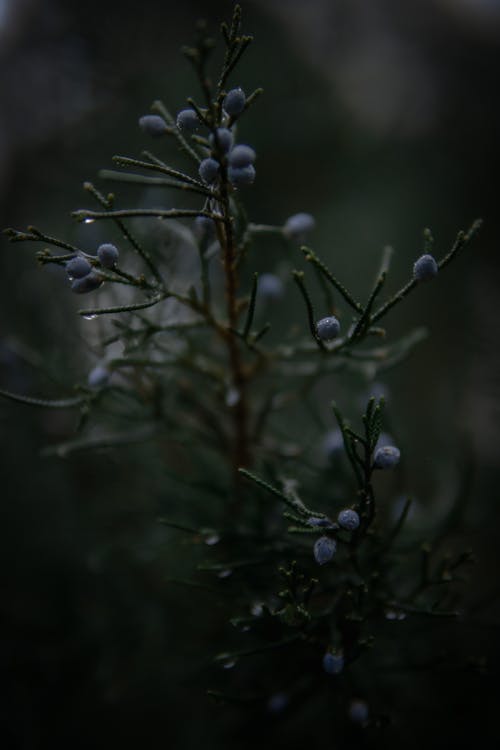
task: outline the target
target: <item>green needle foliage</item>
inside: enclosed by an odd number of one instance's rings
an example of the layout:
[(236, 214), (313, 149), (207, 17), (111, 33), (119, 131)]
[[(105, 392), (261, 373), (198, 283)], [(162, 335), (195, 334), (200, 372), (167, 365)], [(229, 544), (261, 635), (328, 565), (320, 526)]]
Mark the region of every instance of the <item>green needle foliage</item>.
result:
[[(33, 227), (5, 230), (10, 242), (42, 243), (37, 261), (64, 267), (75, 257), (86, 258), (97, 281), (79, 315), (109, 320), (101, 341), (103, 378), (77, 384), (75, 393), (55, 401), (2, 391), (1, 396), (35, 406), (81, 410), (75, 438), (49, 451), (63, 457), (73, 452), (148, 440), (176, 447), (164, 452), (165, 472), (182, 491), (182, 505), (162, 509), (159, 522), (172, 530), (172, 544), (205, 541), (203, 559), (193, 554), (192, 571), (170, 583), (209, 593), (218, 604), (220, 646), (211, 647), (214, 670), (203, 675), (207, 692), (219, 702), (237, 702), (277, 713), (325, 691), (325, 680), (333, 694), (331, 707), (342, 727), (347, 717), (364, 727), (382, 728), (391, 706), (372, 707), (373, 696), (363, 672), (367, 652), (386, 663), (386, 623), (390, 620), (456, 618), (461, 611), (455, 595), (462, 571), (473, 559), (467, 551), (448, 559), (441, 550), (443, 531), (419, 540), (410, 521), (412, 501), (406, 496), (397, 515), (391, 471), (398, 477), (398, 447), (380, 445), (385, 417), (384, 398), (369, 398), (361, 416), (348, 405), (330, 404), (338, 426), (339, 450), (317, 455), (326, 431), (320, 392), (334, 372), (348, 384), (376, 380), (384, 371), (407, 359), (426, 332), (419, 328), (394, 341), (390, 334), (390, 313), (422, 284), (408, 271), (409, 280), (387, 296), (392, 248), (384, 248), (373, 286), (362, 303), (359, 289), (348, 290), (300, 233), (251, 221), (244, 207), (245, 192), (258, 189), (258, 165), (237, 163), (232, 148), (224, 152), (218, 130), (229, 129), (237, 146), (244, 115), (259, 101), (260, 87), (234, 108), (227, 96), (237, 85), (237, 65), (253, 40), (241, 33), (241, 9), (236, 5), (231, 22), (222, 25), (223, 59), (218, 71), (212, 67), (216, 46), (201, 24), (196, 45), (183, 49), (200, 84), (200, 98), (187, 101), (197, 120), (196, 132), (181, 127), (160, 100), (153, 103), (152, 113), (164, 120), (159, 146), (170, 139), (186, 160), (185, 171), (173, 168), (147, 149), (140, 157), (114, 156), (115, 169), (101, 172), (102, 180), (179, 192), (180, 207), (153, 208), (119, 207), (119, 199), (86, 182), (84, 191), (98, 205), (72, 212), (77, 222), (103, 222), (117, 242), (120, 257), (113, 267), (103, 267), (94, 248), (75, 246)], [(275, 239), (289, 265), (295, 303), (287, 308), (288, 335), (274, 338), (273, 316), (279, 311), (279, 300), (265, 302), (265, 290), (252, 264), (263, 236)], [(193, 260), (187, 278), (176, 279), (164, 257), (154, 229), (159, 226)], [(440, 274), (475, 235), (480, 223), (476, 221), (436, 260)], [(91, 430), (112, 410), (119, 415), (123, 430), (96, 439)], [(342, 321), (341, 335), (327, 341), (318, 334), (317, 319), (335, 315)], [(192, 517), (201, 503), (210, 517), (210, 530)], [(352, 528), (343, 527), (337, 518), (341, 510), (351, 510)], [(215, 161), (215, 179), (208, 180), (202, 166), (208, 160)], [(431, 232), (425, 229), (423, 252), (435, 251)], [(300, 411), (300, 431), (289, 427)], [(199, 639), (203, 639), (204, 620), (199, 618)]]

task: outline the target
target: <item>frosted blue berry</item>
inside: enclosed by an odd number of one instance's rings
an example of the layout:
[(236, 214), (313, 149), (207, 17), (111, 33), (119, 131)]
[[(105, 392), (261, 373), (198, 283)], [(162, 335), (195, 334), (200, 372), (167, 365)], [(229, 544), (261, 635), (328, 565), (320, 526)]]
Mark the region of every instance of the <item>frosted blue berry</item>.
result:
[(319, 338), (324, 341), (329, 341), (337, 337), (340, 331), (340, 324), (335, 316), (329, 316), (319, 320), (316, 324), (316, 330)]
[(228, 157), (228, 160), (231, 167), (242, 168), (254, 163), (256, 159), (256, 153), (254, 149), (247, 145), (241, 144), (234, 147), (231, 151)]
[(284, 234), (291, 239), (302, 241), (306, 234), (315, 228), (315, 218), (310, 214), (301, 212), (290, 216), (286, 221), (283, 227)]
[(177, 115), (176, 121), (177, 127), (181, 130), (191, 133), (195, 132), (199, 128), (200, 122), (196, 113), (193, 109), (185, 109), (180, 111)]
[(362, 724), (367, 723), (369, 715), (369, 710), (368, 706), (366, 702), (358, 699), (352, 701), (349, 707), (348, 715), (350, 720), (355, 723)]
[(114, 245), (109, 243), (106, 243), (99, 246), (97, 250), (97, 255), (100, 262), (103, 267), (109, 269), (113, 269), (118, 261), (119, 254), (118, 250)]
[(340, 654), (335, 654), (329, 651), (324, 654), (322, 662), (323, 668), (326, 673), (332, 675), (336, 675), (343, 671), (344, 663), (344, 657)]
[(281, 299), (284, 293), (284, 285), (280, 278), (274, 274), (270, 273), (264, 273), (258, 277), (258, 293), (259, 297), (270, 301), (275, 301)]
[[(227, 128), (218, 128), (216, 132), (218, 145), (220, 149), (223, 153), (227, 153), (232, 148), (233, 142), (233, 133)], [(209, 137), (210, 143), (214, 149), (216, 146), (216, 140), (213, 133)]]
[(72, 291), (77, 294), (84, 294), (95, 290), (101, 285), (103, 280), (95, 271), (92, 271), (82, 278), (75, 278), (71, 284)]
[(233, 186), (238, 187), (251, 184), (254, 182), (256, 174), (255, 169), (250, 163), (246, 167), (234, 167), (230, 166), (228, 170), (228, 176), (230, 181)]
[(354, 531), (359, 527), (360, 523), (360, 518), (357, 512), (351, 509), (343, 509), (339, 514), (337, 519), (340, 526), (344, 529), (350, 531)]
[(199, 166), (199, 174), (201, 178), (205, 183), (209, 184), (213, 183), (216, 179), (219, 173), (219, 163), (215, 159), (211, 158), (207, 158), (202, 160)]
[(315, 542), (313, 550), (315, 560), (320, 565), (324, 565), (332, 559), (336, 551), (336, 542), (331, 538), (326, 536), (322, 536)]
[(164, 135), (167, 130), (167, 124), (161, 116), (157, 115), (144, 115), (139, 120), (139, 126), (148, 136), (157, 137)]
[(326, 433), (323, 439), (322, 448), (323, 453), (327, 459), (332, 460), (342, 452), (344, 448), (344, 442), (341, 430), (339, 429), (334, 429)]
[(437, 274), (439, 269), (436, 261), (432, 255), (428, 254), (423, 254), (415, 263), (413, 269), (413, 275), (415, 280), (420, 281), (427, 281), (433, 279)]
[(306, 522), (310, 527), (319, 528), (336, 528), (333, 523), (329, 518), (324, 517), (320, 517), (310, 516)]
[(110, 377), (110, 373), (108, 369), (101, 365), (97, 365), (89, 373), (87, 381), (90, 388), (96, 389), (100, 388), (104, 386), (108, 383)]
[(78, 256), (70, 260), (66, 265), (66, 270), (69, 277), (75, 279), (80, 279), (91, 273), (92, 267), (88, 261), (84, 257)]
[(244, 91), (239, 87), (229, 91), (224, 99), (223, 106), (227, 114), (234, 117), (240, 114), (245, 107), (246, 101), (246, 97)]
[(391, 445), (387, 445), (376, 449), (374, 457), (374, 467), (381, 469), (389, 469), (395, 467), (398, 463), (400, 459), (400, 450), (396, 447)]

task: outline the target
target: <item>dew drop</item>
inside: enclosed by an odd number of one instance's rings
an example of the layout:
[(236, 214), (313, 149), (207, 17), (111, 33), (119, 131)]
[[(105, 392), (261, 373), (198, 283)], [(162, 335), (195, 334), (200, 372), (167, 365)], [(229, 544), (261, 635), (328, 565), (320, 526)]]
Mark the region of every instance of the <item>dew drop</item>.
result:
[(91, 218), (86, 218), (84, 221), (85, 224), (91, 224), (95, 222), (95, 219)]
[(223, 569), (225, 570), (221, 570), (218, 574), (218, 578), (223, 579), (227, 578), (231, 576), (233, 572), (231, 569)]
[(223, 664), (223, 668), (227, 670), (230, 669), (234, 668), (234, 667), (236, 664), (236, 660), (234, 659), (230, 659)]
[(92, 320), (98, 317), (97, 316), (96, 314), (90, 314), (88, 315), (81, 316), (86, 320)]

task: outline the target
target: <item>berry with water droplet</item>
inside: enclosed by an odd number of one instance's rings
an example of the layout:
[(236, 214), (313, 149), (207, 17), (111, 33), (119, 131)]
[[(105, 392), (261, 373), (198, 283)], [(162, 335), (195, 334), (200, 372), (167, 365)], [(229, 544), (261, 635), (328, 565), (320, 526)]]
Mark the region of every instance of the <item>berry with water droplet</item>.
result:
[(104, 244), (100, 245), (97, 251), (97, 255), (100, 262), (103, 267), (109, 269), (113, 269), (118, 261), (119, 254), (118, 250), (114, 245), (109, 243)]
[(68, 276), (74, 279), (79, 279), (83, 278), (88, 275), (92, 271), (92, 267), (88, 261), (84, 257), (78, 256), (70, 260), (66, 265), (66, 269)]

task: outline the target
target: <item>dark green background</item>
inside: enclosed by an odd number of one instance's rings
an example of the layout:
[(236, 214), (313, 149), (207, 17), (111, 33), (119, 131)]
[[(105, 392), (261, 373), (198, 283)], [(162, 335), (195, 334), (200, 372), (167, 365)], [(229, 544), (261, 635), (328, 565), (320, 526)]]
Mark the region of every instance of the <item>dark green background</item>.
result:
[[(394, 245), (393, 288), (404, 281), (422, 248), (421, 229), (432, 227), (440, 255), (449, 248), (456, 232), (480, 215), (486, 221), (479, 237), (438, 281), (413, 296), (392, 319), (391, 335), (415, 325), (430, 326), (431, 336), (387, 382), (391, 392), (390, 412), (404, 443), (408, 487), (427, 509), (445, 503), (461, 480), (460, 467), (473, 466), (470, 502), (458, 544), (473, 547), (479, 559), (465, 597), (469, 604), (482, 603), (474, 625), (454, 637), (472, 658), (488, 657), (484, 675), (473, 672), (460, 683), (398, 676), (387, 690), (389, 704), (402, 692), (419, 694), (419, 700), (401, 707), (393, 737), (416, 748), (432, 734), (459, 742), (469, 730), (490, 739), (497, 732), (493, 710), (499, 693), (490, 677), (498, 667), (494, 628), (498, 618), (498, 374), (498, 95), (500, 11), (497, 4), (430, 2), (314, 2), (243, 2), (245, 29), (257, 37), (235, 80), (248, 91), (262, 84), (265, 94), (243, 123), (240, 134), (258, 149), (258, 176), (254, 189), (245, 191), (249, 213), (256, 222), (280, 223), (295, 211), (311, 211), (318, 221), (312, 242), (350, 288), (366, 295), (382, 246)], [(210, 680), (209, 657), (220, 644), (220, 625), (210, 597), (174, 590), (163, 583), (169, 572), (190, 563), (190, 549), (180, 561), (169, 548), (173, 537), (156, 526), (155, 517), (166, 500), (159, 457), (151, 445), (67, 458), (41, 458), (40, 451), (71, 433), (73, 417), (1, 402), (1, 628), (0, 679), (6, 695), (0, 706), (1, 743), (7, 748), (156, 746), (163, 741), (174, 747), (250, 747), (267, 736), (270, 741), (336, 747), (326, 708), (306, 706), (291, 721), (213, 707), (204, 696)], [(179, 52), (201, 15), (214, 27), (232, 8), (228, 2), (72, 2), (36, 0), (10, 4), (13, 20), (0, 28), (0, 225), (21, 228), (32, 223), (57, 236), (76, 237), (68, 213), (89, 202), (79, 186), (110, 164), (113, 153), (138, 154), (145, 144), (136, 122), (158, 96), (175, 112), (196, 89), (194, 76)], [(36, 268), (34, 249), (1, 241), (0, 386), (14, 391), (55, 397), (68, 392), (92, 361), (72, 313), (76, 306), (54, 273)], [(280, 253), (273, 251), (254, 260), (258, 269), (271, 271)], [(285, 304), (300, 304), (290, 289)]]

